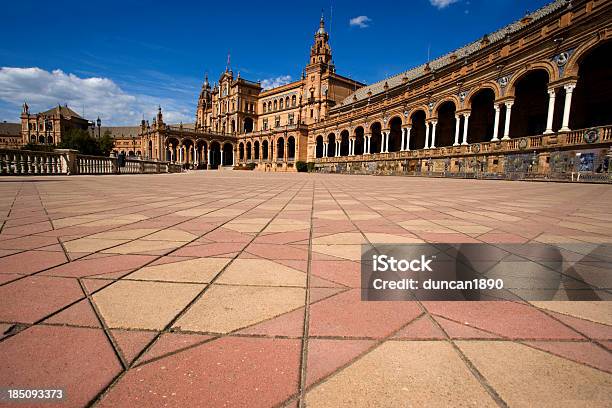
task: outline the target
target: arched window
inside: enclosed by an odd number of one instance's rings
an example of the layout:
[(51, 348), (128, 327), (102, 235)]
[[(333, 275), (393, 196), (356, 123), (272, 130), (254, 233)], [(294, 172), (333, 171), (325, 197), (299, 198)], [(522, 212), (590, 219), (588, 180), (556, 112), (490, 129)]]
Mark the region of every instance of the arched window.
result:
[(288, 96), (285, 99), (285, 106), (288, 108), (290, 105), (290, 100)]
[(296, 106), (296, 103), (297, 99), (295, 95), (293, 95), (292, 98), (292, 102), (291, 102), (294, 107)]
[(279, 109), (283, 109), (283, 100), (282, 97), (279, 101)]
[(276, 99), (274, 102), (274, 110), (277, 110), (278, 108), (278, 104)]
[(272, 103), (270, 100), (268, 103), (268, 111), (271, 111), (272, 109)]
[(263, 112), (265, 113), (267, 111), (266, 107), (266, 103), (263, 103)]

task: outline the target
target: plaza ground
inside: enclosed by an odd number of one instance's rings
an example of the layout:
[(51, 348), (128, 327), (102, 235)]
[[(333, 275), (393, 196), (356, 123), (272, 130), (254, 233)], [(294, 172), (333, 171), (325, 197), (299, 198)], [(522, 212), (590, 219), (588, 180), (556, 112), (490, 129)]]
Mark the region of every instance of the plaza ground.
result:
[[(360, 256), (362, 243), (471, 242), (502, 243), (609, 243), (612, 239), (612, 187), (605, 185), (539, 183), (311, 174), (277, 174), (229, 171), (158, 175), (7, 178), (0, 179), (0, 339), (0, 387), (63, 388), (67, 397), (60, 406), (206, 406), (288, 406), (329, 407), (352, 406), (609, 406), (612, 402), (612, 302), (360, 302)], [(597, 281), (606, 268), (585, 277)]]

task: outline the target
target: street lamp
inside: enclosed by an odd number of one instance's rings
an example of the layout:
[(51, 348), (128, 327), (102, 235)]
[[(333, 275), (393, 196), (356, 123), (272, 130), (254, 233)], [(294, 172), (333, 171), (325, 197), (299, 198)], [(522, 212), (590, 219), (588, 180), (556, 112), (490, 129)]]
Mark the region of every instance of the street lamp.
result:
[(98, 139), (100, 139), (100, 132), (101, 124), (101, 120), (98, 115), (98, 117), (96, 122), (98, 129)]

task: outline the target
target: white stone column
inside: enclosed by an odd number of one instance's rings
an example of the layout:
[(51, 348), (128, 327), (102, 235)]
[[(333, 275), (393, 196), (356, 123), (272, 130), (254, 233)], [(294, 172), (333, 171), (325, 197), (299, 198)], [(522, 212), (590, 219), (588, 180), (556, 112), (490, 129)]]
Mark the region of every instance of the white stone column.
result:
[(369, 154), (371, 153), (370, 148), (370, 141), (371, 135), (365, 135), (364, 152), (364, 154)]
[(406, 128), (402, 128), (401, 131), (402, 131), (401, 146), (400, 151), (404, 151), (406, 132)]
[(544, 134), (549, 134), (553, 133), (553, 129), (552, 128), (553, 124), (554, 112), (556, 96), (556, 90), (554, 89), (548, 89), (549, 99), (547, 117), (546, 130), (545, 128)]
[(564, 85), (565, 93), (564, 109), (563, 114), (562, 126), (559, 132), (570, 132), (569, 123), (570, 116), (572, 97), (573, 91), (577, 85), (574, 83)]
[(466, 145), (468, 144), (467, 140), (468, 132), (468, 125), (470, 114), (471, 113), (464, 113), (464, 125), (462, 145)]
[(235, 162), (236, 150), (234, 149), (232, 149), (232, 166), (235, 166)]
[(424, 149), (429, 149), (429, 139), (430, 123), (426, 121), (425, 123), (426, 127), (425, 144)]
[(355, 139), (351, 138), (349, 138), (349, 154), (350, 156), (354, 156)]
[(381, 149), (381, 153), (385, 153), (388, 152), (388, 141), (387, 136), (388, 138), (388, 132), (383, 132), (385, 131), (381, 132), (382, 142)]
[(211, 151), (209, 147), (207, 154), (207, 166), (210, 166), (211, 162)]
[(174, 154), (173, 149), (171, 144), (169, 148), (170, 152), (170, 162), (173, 163), (174, 161)]
[(323, 150), (322, 157), (327, 157), (328, 147), (328, 142), (324, 142), (323, 145)]
[(510, 139), (509, 134), (510, 126), (511, 114), (511, 110), (513, 105), (513, 101), (506, 101), (505, 104), (506, 110), (504, 128), (504, 134), (502, 140), (508, 140)]
[(437, 121), (432, 121), (432, 126), (431, 143), (430, 148), (435, 148), (436, 131)]
[(453, 146), (457, 146), (459, 145), (459, 141), (460, 123), (460, 115), (455, 115), (455, 133), (454, 142)]
[(405, 149), (406, 151), (410, 151), (410, 140), (411, 130), (411, 126), (407, 126), (406, 131), (406, 142)]
[(336, 157), (340, 157), (340, 148), (341, 142), (337, 140), (335, 142), (335, 155)]
[(491, 141), (498, 141), (499, 126), (500, 112), (500, 108), (499, 104), (494, 104), (495, 114), (494, 124), (493, 137)]

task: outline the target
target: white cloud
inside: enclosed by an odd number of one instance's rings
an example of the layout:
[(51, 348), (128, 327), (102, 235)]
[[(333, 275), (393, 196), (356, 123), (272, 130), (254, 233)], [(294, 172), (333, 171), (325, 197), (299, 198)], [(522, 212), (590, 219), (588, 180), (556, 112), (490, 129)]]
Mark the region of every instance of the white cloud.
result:
[(265, 79), (261, 81), (261, 85), (264, 90), (266, 90), (278, 87), (286, 84), (291, 82), (291, 78), (292, 79), (290, 75), (282, 75), (277, 77)]
[(356, 26), (360, 28), (366, 28), (370, 25), (368, 23), (372, 21), (368, 16), (361, 15), (350, 19), (349, 22), (350, 26)]
[(15, 107), (14, 116), (18, 116), (20, 112), (20, 105), (26, 100), (33, 112), (45, 111), (59, 104), (66, 104), (81, 115), (84, 106), (86, 119), (94, 119), (99, 115), (105, 125), (138, 125), (143, 114), (148, 118), (152, 118), (156, 111), (157, 105), (161, 105), (164, 112), (164, 119), (170, 123), (176, 123), (180, 121), (191, 122), (194, 117), (191, 107), (169, 98), (161, 98), (143, 94), (131, 94), (123, 90), (119, 85), (109, 78), (93, 77), (85, 78), (57, 69), (50, 72), (36, 67), (27, 68), (4, 67), (0, 69), (0, 100), (10, 107)]
[(435, 8), (441, 9), (445, 8), (454, 3), (456, 3), (460, 0), (429, 0), (432, 6), (437, 7)]

